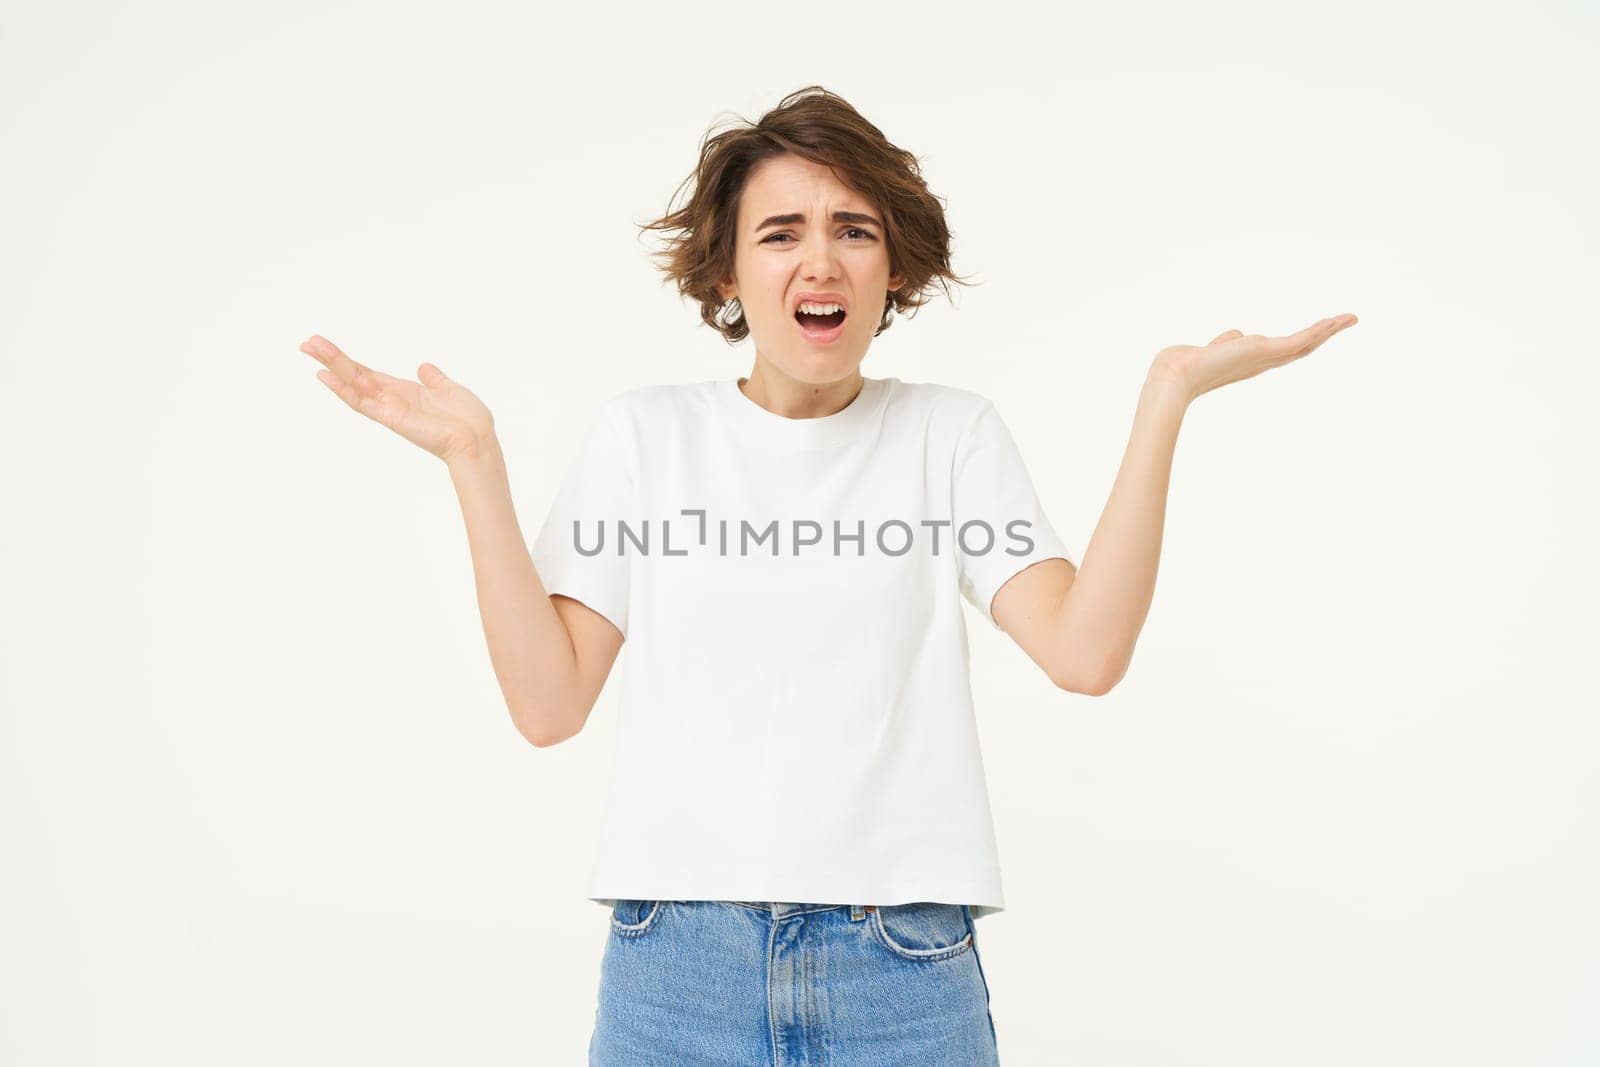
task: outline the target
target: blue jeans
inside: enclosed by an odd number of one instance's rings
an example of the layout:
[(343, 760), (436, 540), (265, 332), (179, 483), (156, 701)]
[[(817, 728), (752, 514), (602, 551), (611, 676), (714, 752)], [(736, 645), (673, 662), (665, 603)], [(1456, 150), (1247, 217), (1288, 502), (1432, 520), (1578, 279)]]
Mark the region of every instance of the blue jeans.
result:
[(588, 1062), (604, 1067), (732, 1065), (739, 1067), (946, 1065), (990, 1065), (999, 1063), (987, 983), (978, 956), (974, 924), (968, 905), (917, 903), (886, 906), (768, 902), (618, 900), (611, 912)]

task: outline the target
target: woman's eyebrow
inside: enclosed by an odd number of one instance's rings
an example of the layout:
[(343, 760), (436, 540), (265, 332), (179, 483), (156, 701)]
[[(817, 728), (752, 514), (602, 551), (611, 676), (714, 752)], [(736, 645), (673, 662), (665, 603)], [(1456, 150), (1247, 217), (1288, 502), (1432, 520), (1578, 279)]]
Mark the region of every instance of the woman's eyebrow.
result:
[[(769, 216), (755, 227), (755, 232), (774, 226), (802, 224), (807, 221), (803, 212)], [(882, 222), (870, 214), (846, 211), (834, 211), (831, 216), (834, 221), (861, 224), (871, 224), (882, 228)]]

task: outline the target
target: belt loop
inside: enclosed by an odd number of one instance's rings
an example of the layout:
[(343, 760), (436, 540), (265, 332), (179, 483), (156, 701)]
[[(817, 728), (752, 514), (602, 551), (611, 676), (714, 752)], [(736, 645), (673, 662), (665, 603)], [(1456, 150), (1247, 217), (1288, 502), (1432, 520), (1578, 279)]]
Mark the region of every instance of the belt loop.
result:
[(852, 904), (850, 917), (852, 922), (862, 920), (864, 916), (865, 912), (864, 906), (859, 904)]

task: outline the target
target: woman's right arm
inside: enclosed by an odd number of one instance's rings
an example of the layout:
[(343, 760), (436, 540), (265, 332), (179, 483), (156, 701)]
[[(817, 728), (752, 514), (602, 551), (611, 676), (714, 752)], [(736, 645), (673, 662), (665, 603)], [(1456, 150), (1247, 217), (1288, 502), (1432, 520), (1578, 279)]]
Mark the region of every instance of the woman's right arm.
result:
[(575, 599), (547, 593), (534, 566), (515, 515), (504, 461), (488, 408), (473, 394), (429, 362), (419, 366), (419, 382), (396, 378), (356, 362), (324, 338), (314, 334), (300, 349), (325, 365), (317, 377), (352, 408), (443, 460), (449, 469), (466, 525), (481, 618), (494, 670), (515, 727), (533, 745), (545, 748), (577, 733), (586, 721), (621, 647), (623, 636), (605, 617)]
[(623, 642), (623, 635), (603, 616), (573, 598), (548, 595), (533, 564), (514, 512), (507, 474), (498, 442), (491, 436), (470, 454), (455, 457), (449, 467), (466, 525), (481, 619), (497, 679), (517, 729), (534, 745), (544, 747), (569, 738), (581, 729), (596, 701)]

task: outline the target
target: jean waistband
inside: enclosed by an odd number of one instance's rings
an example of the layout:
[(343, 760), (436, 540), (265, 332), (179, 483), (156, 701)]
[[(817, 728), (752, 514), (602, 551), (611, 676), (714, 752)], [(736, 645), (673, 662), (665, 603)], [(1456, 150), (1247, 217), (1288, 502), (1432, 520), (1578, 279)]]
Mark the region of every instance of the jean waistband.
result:
[(853, 919), (859, 919), (875, 910), (875, 905), (849, 904), (831, 904), (800, 902), (734, 901), (726, 901), (729, 903), (768, 913), (773, 919), (778, 920), (797, 915), (841, 909), (849, 909)]

